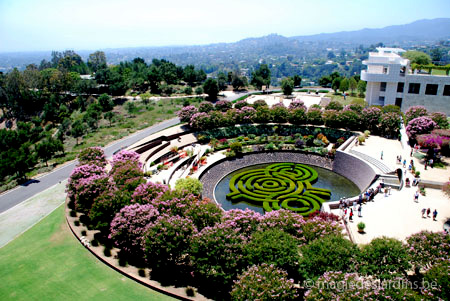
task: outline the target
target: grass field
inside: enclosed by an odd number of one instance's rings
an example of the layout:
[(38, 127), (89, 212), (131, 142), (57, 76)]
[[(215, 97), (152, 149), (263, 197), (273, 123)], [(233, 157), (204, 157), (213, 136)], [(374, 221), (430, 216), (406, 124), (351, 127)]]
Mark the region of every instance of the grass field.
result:
[(344, 97), (341, 95), (336, 95), (332, 93), (328, 93), (326, 96), (326, 97), (330, 97), (332, 101), (337, 101), (344, 105), (344, 106), (350, 104), (359, 104), (363, 106), (366, 106), (367, 104), (363, 98), (352, 96), (346, 96), (346, 98), (344, 101)]
[(73, 237), (65, 222), (63, 207), (61, 206), (32, 228), (0, 250), (0, 300), (174, 300), (169, 297), (140, 285), (109, 268), (98, 260)]

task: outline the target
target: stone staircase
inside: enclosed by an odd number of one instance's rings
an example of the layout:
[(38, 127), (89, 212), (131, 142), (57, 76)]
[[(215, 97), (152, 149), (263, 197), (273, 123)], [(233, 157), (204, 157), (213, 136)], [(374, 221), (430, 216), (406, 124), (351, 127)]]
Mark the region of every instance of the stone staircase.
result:
[(383, 163), (376, 159), (370, 156), (360, 152), (353, 150), (351, 150), (348, 152), (360, 158), (374, 166), (378, 169), (384, 174), (388, 174), (394, 172), (394, 170), (392, 170), (387, 166)]

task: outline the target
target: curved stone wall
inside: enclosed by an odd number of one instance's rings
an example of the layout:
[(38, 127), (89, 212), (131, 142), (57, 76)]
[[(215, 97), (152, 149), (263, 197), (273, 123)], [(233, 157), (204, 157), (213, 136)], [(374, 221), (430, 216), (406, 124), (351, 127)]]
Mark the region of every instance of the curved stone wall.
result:
[(357, 185), (360, 190), (363, 191), (367, 189), (373, 181), (377, 175), (374, 169), (367, 163), (361, 159), (351, 154), (338, 150), (336, 153), (335, 158), (332, 165), (332, 171), (333, 171), (347, 178)]

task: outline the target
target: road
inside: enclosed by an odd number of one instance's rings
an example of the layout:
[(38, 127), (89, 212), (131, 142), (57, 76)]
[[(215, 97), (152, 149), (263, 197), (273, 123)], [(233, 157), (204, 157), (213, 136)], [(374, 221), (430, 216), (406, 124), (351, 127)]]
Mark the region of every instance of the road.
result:
[[(67, 179), (77, 163), (77, 161), (73, 161), (62, 166), (47, 174), (35, 179), (29, 181), (27, 185), (22, 185), (15, 188), (0, 195), (0, 213), (1, 213), (11, 208), (25, 200), (44, 190), (45, 190), (61, 181)], [(126, 137), (118, 141), (112, 143), (104, 148), (105, 154), (108, 157), (112, 156), (114, 152), (122, 149), (150, 135), (177, 124), (181, 121), (177, 118), (172, 118), (174, 119), (167, 120)]]

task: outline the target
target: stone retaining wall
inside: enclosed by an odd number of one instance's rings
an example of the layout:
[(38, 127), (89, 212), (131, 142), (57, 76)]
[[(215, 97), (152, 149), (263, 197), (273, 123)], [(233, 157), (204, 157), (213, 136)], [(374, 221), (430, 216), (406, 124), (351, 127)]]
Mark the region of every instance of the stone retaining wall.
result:
[(347, 178), (358, 186), (358, 188), (362, 191), (366, 190), (370, 185), (373, 181), (377, 175), (375, 171), (371, 166), (361, 159), (351, 154), (337, 150), (335, 158), (333, 162), (332, 171), (337, 173)]

